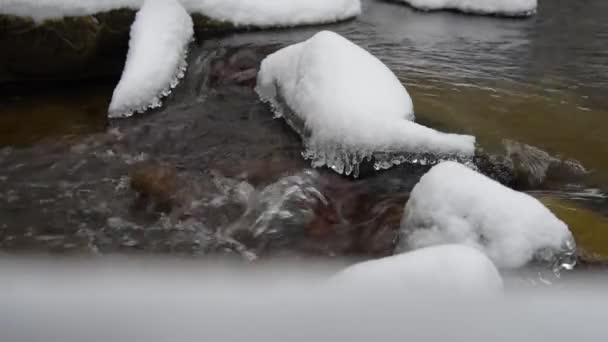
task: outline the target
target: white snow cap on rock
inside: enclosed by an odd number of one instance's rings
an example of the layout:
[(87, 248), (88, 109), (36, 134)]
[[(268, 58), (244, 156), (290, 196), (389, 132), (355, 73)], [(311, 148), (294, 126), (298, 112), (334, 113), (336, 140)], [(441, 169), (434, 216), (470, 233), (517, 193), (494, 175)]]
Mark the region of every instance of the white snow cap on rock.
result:
[(270, 103), (277, 116), (283, 116), (302, 137), (307, 149), (306, 155), (317, 166), (327, 165), (339, 173), (356, 174), (358, 165), (363, 159), (374, 156), (377, 162), (382, 160), (381, 152), (389, 156), (384, 161), (390, 163), (385, 168), (406, 161), (405, 154), (423, 155), (427, 154), (439, 156), (452, 155), (473, 156), (475, 137), (442, 133), (413, 122), (414, 117), (412, 101), (407, 91), (394, 74), (378, 59), (360, 47), (334, 32), (322, 31), (305, 41), (282, 49), (263, 59), (258, 77), (256, 90), (262, 100)]
[(360, 290), (373, 293), (394, 293), (400, 296), (413, 295), (417, 296), (422, 295), (484, 295), (501, 293), (503, 288), (502, 278), (491, 260), (481, 252), (473, 248), (461, 245), (441, 245), (421, 249), (376, 260), (363, 262), (349, 267), (330, 279), (330, 285), (339, 286), (346, 290)]
[(537, 0), (399, 0), (417, 8), (423, 10), (441, 10), (445, 9), (452, 10), (456, 10), (468, 13), (485, 14), (495, 14), (509, 16), (528, 16), (536, 13), (537, 7)]
[(553, 261), (563, 253), (568, 255), (574, 251), (574, 240), (566, 224), (559, 219), (536, 199), (526, 194), (512, 190), (481, 174), (455, 162), (444, 162), (435, 166), (425, 174), (414, 188), (406, 205), (402, 222), (402, 233), (397, 250), (400, 251), (447, 243), (458, 243), (474, 247), (484, 252), (501, 268), (517, 268), (530, 262), (535, 256), (548, 261)]
[(114, 118), (131, 116), (135, 112), (143, 112), (147, 109), (161, 107), (161, 97), (168, 95), (184, 75), (188, 46), (193, 38), (193, 24), (192, 19), (177, 0), (147, 0), (137, 14), (135, 21), (132, 26), (127, 59), (120, 81), (114, 91), (109, 110), (109, 116)]
[(290, 26), (336, 22), (358, 16), (361, 12), (361, 5), (360, 0), (181, 0), (184, 5), (190, 12), (203, 14), (217, 20), (230, 22), (238, 26), (272, 27), (279, 26)]
[[(263, 27), (289, 26), (335, 22), (357, 16), (361, 13), (361, 7), (360, 0), (179, 0), (189, 13), (199, 13), (216, 20), (229, 22), (237, 25)], [(68, 16), (84, 16), (120, 8), (139, 9), (144, 0), (0, 0), (0, 13), (33, 18), (37, 21)]]

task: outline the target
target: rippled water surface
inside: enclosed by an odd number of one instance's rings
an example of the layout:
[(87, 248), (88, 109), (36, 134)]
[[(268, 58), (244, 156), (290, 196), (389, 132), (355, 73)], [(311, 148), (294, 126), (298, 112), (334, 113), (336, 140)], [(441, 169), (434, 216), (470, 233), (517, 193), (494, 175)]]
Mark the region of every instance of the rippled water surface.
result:
[[(0, 101), (0, 247), (5, 250), (68, 251), (94, 252), (137, 251), (192, 254), (219, 252), (254, 258), (265, 253), (290, 253), (379, 255), (390, 254), (408, 192), (426, 168), (404, 167), (377, 174), (370, 170), (361, 180), (344, 179), (325, 170), (311, 171), (301, 157), (301, 141), (281, 120), (273, 120), (270, 110), (258, 100), (253, 90), (258, 64), (270, 52), (305, 39), (321, 29), (335, 30), (374, 53), (398, 75), (412, 96), (418, 121), (441, 130), (476, 134), (482, 155), (516, 157), (520, 171), (513, 183), (529, 190), (544, 190), (537, 196), (548, 199), (559, 215), (567, 207), (583, 207), (583, 216), (567, 216), (573, 230), (583, 229), (580, 241), (604, 241), (608, 233), (606, 191), (608, 183), (608, 46), (608, 1), (540, 0), (539, 15), (525, 20), (470, 16), (449, 12), (423, 13), (395, 3), (364, 0), (364, 14), (356, 20), (328, 26), (241, 33), (199, 40), (192, 50), (187, 76), (162, 109), (131, 119), (106, 122), (105, 113), (113, 82), (24, 94), (11, 94)], [(596, 244), (591, 247), (596, 254), (607, 249)]]

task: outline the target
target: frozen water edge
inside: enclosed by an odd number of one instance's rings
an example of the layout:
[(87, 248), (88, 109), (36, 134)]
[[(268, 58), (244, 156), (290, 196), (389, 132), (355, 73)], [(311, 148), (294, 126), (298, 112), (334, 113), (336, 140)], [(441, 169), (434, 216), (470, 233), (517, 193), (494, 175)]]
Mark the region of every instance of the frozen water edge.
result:
[(359, 178), (361, 164), (365, 162), (372, 162), (375, 171), (384, 170), (406, 163), (424, 166), (431, 166), (443, 161), (457, 161), (477, 171), (472, 155), (459, 154), (447, 155), (440, 155), (428, 153), (415, 153), (399, 151), (377, 151), (347, 146), (339, 142), (329, 142), (325, 141), (319, 142), (313, 140), (305, 128), (304, 122), (287, 106), (281, 96), (278, 84), (274, 84), (277, 89), (275, 97), (267, 96), (262, 91), (257, 91), (261, 101), (266, 103), (270, 106), (275, 118), (283, 118), (290, 127), (302, 138), (304, 144), (303, 159), (311, 161), (311, 166), (317, 168), (325, 166), (337, 173)]
[(170, 95), (180, 82), (185, 76), (188, 65), (189, 48), (190, 44), (194, 42), (195, 38), (191, 38), (184, 48), (181, 53), (181, 58), (178, 64), (178, 66), (174, 75), (170, 82), (154, 97), (147, 103), (135, 108), (122, 108), (115, 110), (109, 110), (109, 118), (125, 118), (130, 117), (137, 113), (143, 113), (152, 109), (160, 108), (163, 104), (162, 100)]

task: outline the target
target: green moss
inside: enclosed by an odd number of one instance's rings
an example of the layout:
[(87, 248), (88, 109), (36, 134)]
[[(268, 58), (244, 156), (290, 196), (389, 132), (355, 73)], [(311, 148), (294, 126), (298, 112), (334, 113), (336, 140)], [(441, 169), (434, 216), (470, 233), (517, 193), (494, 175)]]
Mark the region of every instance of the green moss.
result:
[(196, 13), (192, 15), (195, 31), (199, 36), (205, 36), (209, 34), (220, 33), (225, 32), (232, 31), (236, 29), (235, 25), (229, 22), (216, 20), (202, 14)]
[(579, 255), (582, 260), (588, 262), (600, 262), (604, 263), (608, 262), (608, 218), (598, 213), (582, 207), (571, 201), (554, 197), (544, 196), (539, 199), (558, 217), (568, 225), (574, 236), (579, 250)]

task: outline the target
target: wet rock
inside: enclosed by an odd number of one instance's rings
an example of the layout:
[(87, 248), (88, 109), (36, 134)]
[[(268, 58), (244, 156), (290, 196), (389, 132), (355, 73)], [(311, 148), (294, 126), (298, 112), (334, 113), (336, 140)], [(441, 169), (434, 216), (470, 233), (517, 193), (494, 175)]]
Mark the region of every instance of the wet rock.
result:
[(389, 255), (393, 252), (401, 218), (402, 210), (408, 195), (376, 194), (364, 183), (354, 183), (350, 180), (330, 173), (321, 174), (313, 171), (305, 171), (285, 177), (274, 183), (260, 189), (258, 193), (253, 194), (244, 215), (228, 229), (228, 234), (246, 246), (258, 257), (267, 257), (279, 255), (334, 256), (376, 257)]

